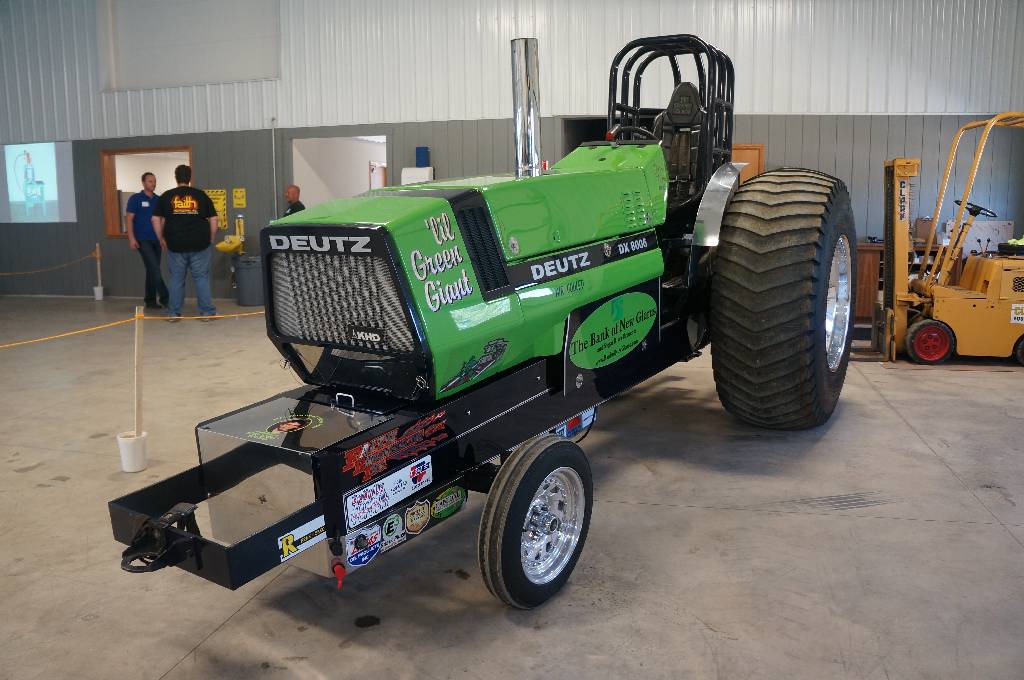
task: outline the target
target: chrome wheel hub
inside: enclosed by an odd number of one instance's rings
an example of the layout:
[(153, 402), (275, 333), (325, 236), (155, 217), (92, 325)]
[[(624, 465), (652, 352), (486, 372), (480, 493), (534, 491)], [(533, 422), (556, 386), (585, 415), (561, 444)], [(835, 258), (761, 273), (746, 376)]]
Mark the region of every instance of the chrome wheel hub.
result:
[(838, 369), (845, 348), (851, 311), (851, 248), (847, 236), (841, 236), (837, 242), (832, 256), (826, 302), (825, 325), (825, 351), (829, 370), (834, 372)]
[(586, 505), (583, 484), (579, 474), (572, 468), (560, 467), (550, 473), (537, 489), (524, 519), (521, 537), (521, 562), (526, 577), (534, 584), (543, 585), (555, 579), (563, 570), (573, 555), (581, 534)]

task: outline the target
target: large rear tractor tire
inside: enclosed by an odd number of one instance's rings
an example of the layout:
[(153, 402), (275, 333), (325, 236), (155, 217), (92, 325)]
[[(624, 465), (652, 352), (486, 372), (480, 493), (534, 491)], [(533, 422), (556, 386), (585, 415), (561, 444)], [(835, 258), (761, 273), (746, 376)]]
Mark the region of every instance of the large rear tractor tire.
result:
[(716, 388), (723, 407), (743, 421), (766, 428), (794, 430), (817, 426), (827, 421), (834, 410), (846, 376), (854, 320), (856, 268), (856, 236), (848, 191), (842, 181), (823, 173), (800, 169), (782, 169), (768, 172), (750, 180), (736, 191), (724, 214), (711, 280), (711, 350)]

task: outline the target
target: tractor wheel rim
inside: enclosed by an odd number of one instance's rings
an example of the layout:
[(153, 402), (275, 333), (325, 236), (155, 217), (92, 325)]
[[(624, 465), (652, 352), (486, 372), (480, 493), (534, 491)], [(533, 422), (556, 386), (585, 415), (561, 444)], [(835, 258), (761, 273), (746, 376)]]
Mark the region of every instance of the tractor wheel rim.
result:
[(827, 363), (830, 371), (836, 371), (840, 364), (845, 350), (851, 309), (851, 284), (850, 280), (851, 262), (850, 245), (848, 239), (844, 234), (837, 242), (832, 256), (826, 301), (825, 328), (825, 349)]
[(933, 326), (928, 328), (923, 329), (917, 333), (914, 339), (914, 349), (919, 358), (926, 361), (936, 361), (942, 359), (948, 352), (950, 347), (949, 336), (940, 328)]
[(526, 576), (533, 584), (542, 585), (550, 582), (561, 574), (570, 560), (579, 541), (584, 519), (586, 502), (583, 484), (579, 475), (573, 468), (561, 467), (549, 473), (536, 491), (524, 518), (521, 541), (521, 563)]

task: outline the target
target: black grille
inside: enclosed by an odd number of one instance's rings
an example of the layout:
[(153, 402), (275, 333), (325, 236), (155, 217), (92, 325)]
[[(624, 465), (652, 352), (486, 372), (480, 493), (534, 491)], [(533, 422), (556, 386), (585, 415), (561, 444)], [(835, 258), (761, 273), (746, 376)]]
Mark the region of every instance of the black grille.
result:
[(1012, 287), (1013, 292), (1018, 293), (1024, 293), (1024, 277), (1014, 277)]
[(495, 232), (485, 208), (480, 206), (473, 206), (457, 210), (456, 218), (478, 279), (485, 293), (508, 286), (509, 282)]
[[(390, 267), (384, 257), (341, 254), (280, 252), (271, 256), (271, 285), (275, 326), (281, 335), (314, 343), (327, 343), (362, 349), (375, 353), (412, 353), (414, 341)], [(376, 331), (382, 336), (379, 342), (365, 339)]]

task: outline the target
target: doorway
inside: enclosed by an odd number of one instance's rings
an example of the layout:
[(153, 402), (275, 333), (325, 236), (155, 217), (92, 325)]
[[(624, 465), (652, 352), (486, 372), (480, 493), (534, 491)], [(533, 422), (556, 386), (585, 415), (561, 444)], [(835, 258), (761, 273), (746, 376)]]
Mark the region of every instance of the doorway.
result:
[(329, 200), (357, 196), (371, 189), (385, 186), (387, 182), (387, 137), (382, 135), (376, 136), (340, 137), (293, 139), (292, 144), (292, 182), (300, 188), (300, 200), (309, 207)]
[(180, 164), (191, 165), (191, 147), (160, 147), (139, 149), (101, 150), (101, 175), (105, 220), (105, 232), (108, 237), (127, 237), (127, 226), (124, 221), (128, 198), (142, 190), (141, 177), (144, 172), (152, 172), (157, 179), (156, 193), (161, 193), (175, 187), (174, 168)]

